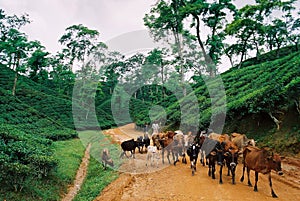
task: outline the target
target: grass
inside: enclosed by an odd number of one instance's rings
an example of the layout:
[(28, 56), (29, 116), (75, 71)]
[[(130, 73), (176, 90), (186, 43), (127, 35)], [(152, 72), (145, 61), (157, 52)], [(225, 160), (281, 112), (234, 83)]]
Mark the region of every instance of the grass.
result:
[(121, 165), (122, 161), (119, 157), (121, 152), (121, 147), (111, 142), (111, 138), (109, 136), (105, 136), (101, 131), (94, 131), (90, 130), (88, 131), (84, 131), (78, 132), (80, 139), (86, 147), (88, 143), (92, 143), (92, 145), (90, 153), (93, 158), (100, 162), (101, 160), (101, 154), (103, 149), (106, 148), (108, 149), (112, 158), (115, 163), (115, 168), (117, 168)]
[(106, 186), (118, 177), (118, 173), (115, 171), (109, 168), (106, 170), (104, 170), (101, 163), (94, 158), (91, 158), (89, 163), (87, 176), (81, 188), (81, 189), (75, 198), (74, 201), (79, 201), (86, 200), (84, 201), (94, 200)]
[(79, 139), (73, 139), (75, 140), (61, 141), (55, 142), (54, 147), (55, 145), (55, 156), (59, 161), (58, 167), (56, 172), (54, 176), (65, 184), (64, 191), (62, 192), (66, 192), (68, 184), (72, 183), (76, 175), (77, 170), (81, 162), (82, 158), (84, 154), (85, 148), (82, 143)]
[(75, 178), (76, 172), (81, 162), (84, 152), (84, 147), (79, 139), (73, 139), (71, 140), (54, 142), (53, 147), (55, 151), (54, 157), (58, 160), (58, 165), (57, 169), (50, 174), (47, 178), (40, 180), (33, 180), (29, 181), (25, 188), (20, 192), (15, 192), (7, 191), (1, 187), (0, 191), (0, 200), (7, 200), (30, 201), (34, 200), (53, 201), (57, 201), (61, 199), (61, 195), (67, 191), (67, 187), (73, 180)]

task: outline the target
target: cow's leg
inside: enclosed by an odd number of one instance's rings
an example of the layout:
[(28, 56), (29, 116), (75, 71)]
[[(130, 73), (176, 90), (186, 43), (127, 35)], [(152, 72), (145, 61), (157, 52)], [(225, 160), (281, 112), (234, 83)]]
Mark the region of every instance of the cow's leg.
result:
[[(170, 153), (168, 154), (169, 156), (171, 151), (172, 155), (172, 158), (174, 162), (174, 164), (175, 166), (178, 161), (178, 151), (175, 149), (173, 149), (167, 153)], [(170, 161), (168, 157), (169, 163), (170, 165)]]
[(131, 152), (131, 156), (129, 157), (133, 156), (131, 157), (135, 158), (135, 149), (130, 151)]
[(155, 160), (154, 156), (155, 158), (155, 153), (151, 153), (151, 157), (152, 161), (151, 162), (151, 166), (153, 164), (154, 166), (154, 158)]
[(147, 153), (146, 158), (146, 166), (148, 166), (148, 163), (150, 155), (151, 154)]
[(165, 151), (163, 147), (162, 152), (162, 162), (164, 165), (164, 153)]
[(252, 187), (252, 185), (250, 179), (250, 169), (251, 168), (247, 167), (247, 172), (248, 182), (248, 186)]
[(227, 172), (227, 176), (231, 176), (230, 175), (231, 168), (229, 160), (226, 159)]
[[(170, 150), (167, 150), (167, 157), (169, 164), (171, 164), (170, 159)], [(174, 161), (174, 153), (172, 151), (172, 155)]]
[(220, 165), (220, 169), (219, 172), (220, 176), (219, 180), (219, 184), (223, 184), (222, 177), (222, 173), (223, 165)]
[(215, 165), (216, 161), (215, 156), (209, 156), (209, 165), (211, 168), (211, 173), (212, 179), (215, 179)]
[(269, 184), (271, 189), (271, 193), (273, 198), (277, 198), (278, 197), (275, 193), (272, 187), (271, 173), (270, 171), (269, 176)]
[(213, 160), (212, 163), (212, 179), (215, 179), (215, 162), (217, 161)]
[(258, 172), (255, 171), (255, 180), (254, 191), (257, 192), (258, 190), (257, 186), (258, 178)]
[(105, 170), (106, 170), (106, 166), (105, 161), (102, 161), (102, 165), (104, 169)]
[(124, 150), (120, 155), (120, 159), (121, 158), (126, 154)]
[(245, 170), (246, 166), (245, 168), (245, 163), (243, 163), (243, 167), (242, 176), (240, 179), (241, 182), (245, 181), (244, 180), (244, 174)]
[(235, 175), (236, 165), (232, 165), (230, 166), (232, 177), (232, 184), (235, 184)]
[(208, 175), (210, 178), (211, 174), (211, 167), (210, 158), (208, 158)]
[(200, 162), (204, 167), (204, 159), (202, 150), (200, 150)]
[(158, 168), (159, 158), (159, 152), (158, 152), (154, 154), (156, 157), (157, 168)]
[(182, 157), (182, 163), (187, 164), (186, 156), (185, 152), (183, 152)]
[(195, 170), (196, 172), (196, 168), (198, 156), (196, 156), (195, 161)]

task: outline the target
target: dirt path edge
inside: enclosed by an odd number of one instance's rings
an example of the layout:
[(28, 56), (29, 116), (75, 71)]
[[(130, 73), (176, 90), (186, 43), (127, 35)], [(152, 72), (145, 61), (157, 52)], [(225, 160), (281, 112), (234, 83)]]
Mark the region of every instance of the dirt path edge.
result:
[(134, 178), (132, 175), (124, 173), (122, 173), (116, 180), (108, 185), (100, 194), (94, 201), (117, 201), (121, 200), (122, 194), (123, 196), (123, 191), (134, 182)]
[(83, 184), (85, 178), (86, 178), (89, 161), (90, 157), (90, 152), (91, 144), (92, 143), (88, 144), (85, 151), (84, 156), (82, 159), (82, 161), (77, 171), (76, 176), (74, 182), (71, 186), (68, 187), (68, 192), (66, 195), (65, 194), (61, 200), (62, 201), (69, 201), (73, 200), (75, 196), (76, 196), (80, 189), (82, 184)]

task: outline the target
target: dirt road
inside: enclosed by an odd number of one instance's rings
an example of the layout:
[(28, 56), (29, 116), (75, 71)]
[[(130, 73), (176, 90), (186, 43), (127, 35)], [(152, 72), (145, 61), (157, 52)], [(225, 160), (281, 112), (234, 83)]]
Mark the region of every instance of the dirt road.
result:
[[(191, 174), (191, 170), (189, 164), (185, 164), (179, 163), (175, 166), (166, 164), (163, 168), (160, 160), (159, 168), (153, 167), (147, 170), (145, 167), (145, 154), (136, 154), (136, 159), (129, 159), (121, 168), (120, 177), (105, 188), (102, 192), (95, 200), (102, 201), (112, 200), (129, 201), (134, 201), (138, 200), (149, 201), (162, 200), (171, 201), (202, 200), (233, 201), (238, 200), (249, 201), (257, 200), (261, 201), (274, 200), (271, 195), (268, 179), (266, 175), (260, 175), (258, 183), (258, 192), (254, 192), (252, 187), (247, 187), (247, 176), (243, 184), (239, 181), (242, 171), (242, 165), (239, 163), (236, 171), (236, 185), (231, 185), (231, 177), (226, 176), (227, 168), (223, 173), (223, 184), (218, 184), (218, 171), (219, 167), (217, 167), (217, 180), (212, 180), (207, 174), (209, 168), (200, 166), (199, 161), (197, 164), (197, 171), (194, 177)], [(300, 200), (300, 177), (299, 173), (300, 167), (300, 160), (295, 158), (286, 158), (283, 162), (282, 166), (285, 174), (283, 176), (279, 176), (272, 173), (273, 188), (279, 198), (277, 200), (297, 201)], [(133, 123), (119, 128), (107, 130), (105, 133), (112, 136), (113, 140), (118, 143), (126, 139), (135, 138), (143, 133), (135, 131)], [(254, 173), (251, 171), (251, 179), (253, 185), (254, 183)]]

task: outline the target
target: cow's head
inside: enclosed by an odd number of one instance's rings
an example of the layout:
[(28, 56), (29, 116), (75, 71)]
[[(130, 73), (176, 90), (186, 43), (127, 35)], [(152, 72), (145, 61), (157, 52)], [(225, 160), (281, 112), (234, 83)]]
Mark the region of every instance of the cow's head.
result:
[(157, 148), (159, 151), (162, 147), (160, 141), (160, 135), (159, 134), (156, 134), (152, 135), (152, 137), (153, 145), (157, 147)]
[(281, 166), (281, 159), (284, 157), (281, 157), (277, 154), (275, 154), (272, 152), (271, 156), (268, 156), (268, 161), (271, 169), (275, 170), (279, 175), (283, 175), (283, 172)]
[(234, 166), (235, 167), (237, 165), (238, 161), (238, 156), (239, 150), (237, 146), (233, 143), (231, 141), (227, 141), (225, 147), (225, 155), (228, 159), (230, 163), (230, 166)]

